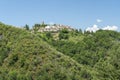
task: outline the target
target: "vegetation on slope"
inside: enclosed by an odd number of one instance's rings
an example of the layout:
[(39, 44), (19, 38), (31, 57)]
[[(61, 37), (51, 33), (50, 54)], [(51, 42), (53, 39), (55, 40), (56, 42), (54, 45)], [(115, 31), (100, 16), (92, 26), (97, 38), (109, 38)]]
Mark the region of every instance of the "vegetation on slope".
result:
[(92, 76), (90, 71), (89, 68), (83, 66), (77, 63), (76, 61), (69, 57), (62, 54), (54, 49), (40, 38), (39, 37), (38, 35), (33, 34), (28, 31), (24, 30), (0, 23), (0, 80), (81, 80), (87, 80), (91, 79)]
[(119, 80), (120, 78), (120, 48), (120, 33), (115, 31), (100, 30), (94, 33), (86, 32), (83, 34), (81, 30), (79, 30), (69, 31), (65, 29), (61, 31), (56, 33), (51, 32), (37, 33), (39, 32), (31, 33), (27, 27), (27, 30), (22, 29), (0, 23), (0, 80)]
[[(91, 72), (92, 77), (91, 80), (118, 80), (120, 79), (119, 75), (120, 67), (119, 58), (120, 54), (119, 50), (120, 52), (120, 33), (115, 31), (105, 30), (100, 30), (94, 33), (86, 32), (84, 34), (78, 31), (69, 32), (59, 32), (59, 34), (61, 38), (57, 39), (57, 40), (51, 37), (50, 39), (46, 39), (47, 42), (51, 45), (57, 50), (68, 56), (69, 56), (73, 59), (80, 64), (81, 64), (90, 68), (92, 68), (92, 70), (96, 72), (92, 73)], [(67, 35), (67, 38), (64, 37)], [(62, 38), (61, 36), (62, 33)]]

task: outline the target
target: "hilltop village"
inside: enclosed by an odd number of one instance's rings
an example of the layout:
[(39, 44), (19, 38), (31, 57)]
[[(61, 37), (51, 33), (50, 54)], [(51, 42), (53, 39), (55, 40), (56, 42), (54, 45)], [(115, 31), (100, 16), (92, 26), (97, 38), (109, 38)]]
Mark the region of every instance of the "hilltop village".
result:
[(69, 31), (75, 30), (69, 26), (62, 25), (58, 24), (60, 25), (48, 25), (44, 27), (40, 27), (38, 30), (38, 32), (57, 32), (63, 29), (67, 29)]
[[(59, 32), (60, 30), (67, 29), (69, 31), (71, 31), (76, 30), (70, 26), (66, 25), (58, 24), (51, 24), (53, 25), (49, 24), (45, 24), (43, 21), (41, 24), (36, 24), (33, 26), (32, 27), (31, 32)], [(25, 28), (23, 29), (30, 30), (29, 27), (30, 26), (26, 24), (24, 27)]]

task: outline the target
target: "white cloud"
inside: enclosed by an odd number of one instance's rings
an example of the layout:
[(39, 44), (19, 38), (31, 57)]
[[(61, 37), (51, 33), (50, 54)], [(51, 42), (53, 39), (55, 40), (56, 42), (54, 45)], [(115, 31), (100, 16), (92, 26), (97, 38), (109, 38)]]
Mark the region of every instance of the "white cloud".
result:
[(101, 29), (104, 30), (113, 30), (115, 31), (119, 28), (116, 26), (107, 26)]
[(89, 27), (85, 30), (91, 32), (95, 32), (100, 29), (98, 27), (97, 25), (93, 25), (92, 27)]
[(110, 30), (117, 31), (118, 29), (118, 27), (116, 26), (108, 26), (101, 28), (98, 27), (98, 25), (94, 25), (91, 27), (89, 27), (85, 30), (91, 32), (95, 32), (101, 29), (104, 30)]
[(102, 22), (102, 20), (98, 19), (97, 20), (98, 23)]

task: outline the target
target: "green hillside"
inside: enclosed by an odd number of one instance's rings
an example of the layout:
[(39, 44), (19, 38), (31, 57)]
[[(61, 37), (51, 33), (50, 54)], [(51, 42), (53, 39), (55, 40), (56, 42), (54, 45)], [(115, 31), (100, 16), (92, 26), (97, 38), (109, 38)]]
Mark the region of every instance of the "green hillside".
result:
[[(58, 32), (58, 39), (56, 40), (52, 34), (51, 32), (51, 37), (49, 32), (49, 36), (47, 35), (48, 33), (42, 33), (45, 35), (40, 37), (44, 38), (42, 39), (45, 40), (58, 51), (63, 53), (63, 54), (68, 56), (75, 60), (78, 63), (89, 68), (88, 71), (91, 67), (92, 71), (91, 69), (90, 74), (93, 76), (89, 79), (92, 80), (120, 80), (120, 73), (119, 75), (120, 67), (120, 62), (119, 64), (120, 56), (120, 33), (115, 31), (105, 30), (100, 30), (94, 33), (90, 32), (86, 32), (82, 33), (81, 30), (70, 31), (66, 30), (61, 30), (63, 31)], [(41, 36), (41, 33), (37, 33), (40, 34)]]
[[(40, 38), (36, 35), (31, 33), (28, 31), (13, 27), (0, 23), (0, 80), (74, 80), (85, 79), (87, 80), (91, 78), (90, 72), (89, 71), (87, 72), (86, 70), (87, 66), (86, 68), (76, 62), (76, 61), (69, 57), (62, 54), (54, 49)], [(85, 75), (87, 76), (84, 76)]]
[(37, 32), (34, 33), (28, 30), (22, 29), (23, 28), (18, 28), (0, 23), (0, 80), (120, 80), (120, 33), (115, 31), (108, 31), (100, 30), (95, 33), (85, 32), (84, 35), (81, 31), (73, 30), (74, 31), (63, 30), (59, 32), (56, 33), (48, 32), (41, 33)]

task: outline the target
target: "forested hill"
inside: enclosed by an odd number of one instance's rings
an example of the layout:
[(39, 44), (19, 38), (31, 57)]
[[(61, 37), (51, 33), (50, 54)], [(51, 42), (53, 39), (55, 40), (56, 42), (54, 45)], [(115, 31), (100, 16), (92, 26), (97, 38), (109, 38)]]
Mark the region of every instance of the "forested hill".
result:
[(31, 31), (18, 28), (0, 23), (0, 80), (120, 80), (120, 33), (115, 31), (100, 30), (94, 33), (86, 32), (83, 34), (82, 32), (77, 30), (69, 31), (66, 29), (64, 29), (56, 33), (52, 32), (42, 32), (44, 33), (37, 32), (31, 33)]
[[(81, 79), (86, 79), (83, 75), (82, 77), (82, 73), (86, 72), (87, 73), (85, 70), (86, 70), (83, 66), (79, 64), (74, 60), (68, 56), (66, 56), (52, 48), (50, 45), (45, 42), (38, 36), (34, 34), (32, 34), (28, 31), (13, 27), (0, 23), (0, 80), (69, 80), (76, 79), (74, 80)], [(88, 78), (90, 78), (89, 76)]]

